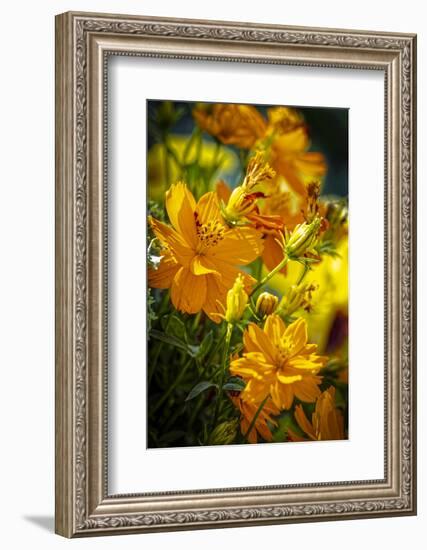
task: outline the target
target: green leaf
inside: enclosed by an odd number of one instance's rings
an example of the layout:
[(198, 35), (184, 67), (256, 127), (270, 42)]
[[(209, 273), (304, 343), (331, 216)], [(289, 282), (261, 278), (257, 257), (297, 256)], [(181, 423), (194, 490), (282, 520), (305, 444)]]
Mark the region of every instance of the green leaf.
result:
[(192, 357), (196, 357), (199, 350), (199, 346), (188, 345), (180, 339), (172, 335), (164, 333), (158, 330), (152, 329), (150, 333), (150, 337), (168, 344), (180, 349)]
[(187, 338), (186, 329), (184, 324), (181, 319), (179, 319), (176, 315), (172, 315), (169, 319), (166, 326), (166, 333), (177, 338), (186, 342)]
[(198, 359), (203, 359), (209, 352), (212, 346), (213, 342), (213, 333), (211, 330), (204, 338), (201, 344), (200, 344), (197, 356)]
[(152, 329), (150, 335), (153, 338), (167, 344), (171, 345), (180, 349), (187, 353), (191, 353), (187, 345), (179, 339), (174, 336), (164, 333), (154, 329)]
[(243, 391), (246, 385), (244, 381), (241, 378), (237, 377), (232, 377), (223, 385), (223, 389), (229, 391)]
[(201, 393), (212, 387), (216, 387), (218, 386), (214, 383), (210, 381), (203, 381), (194, 386), (193, 388), (188, 395), (186, 399), (186, 401), (188, 401), (196, 397)]

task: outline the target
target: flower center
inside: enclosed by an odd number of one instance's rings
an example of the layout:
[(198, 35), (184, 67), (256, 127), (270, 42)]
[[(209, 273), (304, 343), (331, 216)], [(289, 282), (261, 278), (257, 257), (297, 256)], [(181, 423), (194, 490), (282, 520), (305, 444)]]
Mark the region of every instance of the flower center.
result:
[(197, 247), (197, 252), (201, 253), (208, 248), (215, 246), (224, 238), (225, 228), (220, 222), (216, 220), (212, 220), (207, 223), (201, 224), (196, 218), (197, 236), (198, 234), (199, 243)]

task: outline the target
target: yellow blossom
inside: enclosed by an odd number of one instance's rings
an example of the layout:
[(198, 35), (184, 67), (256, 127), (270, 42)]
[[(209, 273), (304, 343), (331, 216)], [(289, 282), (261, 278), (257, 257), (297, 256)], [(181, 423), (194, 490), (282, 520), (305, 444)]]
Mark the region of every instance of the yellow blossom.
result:
[[(331, 386), (321, 394), (316, 402), (315, 409), (312, 415), (312, 422), (308, 420), (301, 405), (295, 406), (295, 418), (302, 431), (312, 440), (340, 440), (345, 439), (344, 432), (344, 423), (341, 411), (335, 407), (335, 388)], [(291, 440), (296, 441), (305, 440), (296, 434), (290, 429), (288, 431)]]
[(153, 218), (149, 218), (149, 223), (163, 248), (161, 261), (157, 269), (149, 269), (148, 275), (149, 285), (156, 288), (171, 288), (171, 301), (177, 310), (189, 313), (196, 313), (202, 310), (215, 322), (219, 322), (218, 313), (224, 313), (227, 291), (232, 287), (239, 273), (242, 275), (246, 289), (249, 290), (254, 283), (254, 279), (236, 267), (248, 264), (256, 259), (262, 251), (262, 240), (260, 234), (251, 227), (230, 228), (223, 220), (216, 194), (212, 192), (207, 193), (201, 197), (197, 204), (193, 196), (184, 183), (178, 183), (171, 186), (166, 195), (165, 204), (172, 227)]
[(278, 297), (268, 292), (262, 292), (258, 297), (256, 303), (256, 312), (263, 317), (267, 315), (272, 314), (275, 310), (279, 302)]
[(247, 383), (241, 395), (243, 400), (256, 404), (261, 403), (269, 394), (275, 406), (279, 409), (289, 409), (292, 405), (294, 397), (306, 402), (314, 402), (320, 394), (319, 385), (322, 379), (318, 374), (321, 368), (326, 364), (327, 358), (317, 354), (317, 345), (307, 343), (307, 324), (305, 320), (300, 318), (287, 327), (279, 316), (274, 314), (267, 317), (263, 330), (253, 323), (249, 324), (243, 336), (244, 348), (243, 356), (231, 362), (230, 371), (233, 375), (242, 377)]

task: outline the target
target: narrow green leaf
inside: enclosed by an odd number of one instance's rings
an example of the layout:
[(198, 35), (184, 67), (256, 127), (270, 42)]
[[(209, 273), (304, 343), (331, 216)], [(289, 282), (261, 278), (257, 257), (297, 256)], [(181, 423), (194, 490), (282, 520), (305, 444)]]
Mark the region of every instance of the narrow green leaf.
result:
[(246, 385), (245, 381), (238, 377), (232, 377), (223, 385), (223, 389), (229, 391), (243, 391)]
[(189, 393), (186, 399), (186, 401), (188, 401), (196, 397), (203, 392), (212, 387), (216, 387), (218, 386), (214, 383), (209, 381), (203, 381), (194, 386), (193, 388)]
[(179, 339), (174, 336), (166, 334), (157, 330), (152, 329), (150, 335), (153, 338), (160, 341), (178, 348), (188, 353), (190, 353), (187, 345)]

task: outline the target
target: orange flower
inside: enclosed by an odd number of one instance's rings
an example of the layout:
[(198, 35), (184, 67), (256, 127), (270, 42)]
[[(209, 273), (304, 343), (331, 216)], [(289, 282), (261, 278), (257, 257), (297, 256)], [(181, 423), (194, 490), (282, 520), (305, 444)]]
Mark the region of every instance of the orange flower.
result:
[(250, 227), (231, 228), (226, 225), (221, 214), (216, 194), (212, 192), (207, 193), (201, 197), (197, 204), (193, 196), (184, 183), (177, 183), (170, 188), (166, 194), (165, 205), (172, 227), (150, 217), (149, 222), (153, 230), (163, 247), (162, 258), (157, 269), (150, 268), (148, 273), (149, 285), (155, 288), (171, 288), (171, 301), (177, 310), (189, 313), (196, 313), (202, 310), (215, 322), (219, 322), (218, 313), (223, 313), (227, 292), (233, 285), (238, 275), (242, 275), (247, 292), (254, 283), (254, 279), (236, 267), (248, 264), (256, 259), (262, 251), (262, 239), (258, 232)]
[(304, 197), (307, 183), (314, 178), (319, 178), (325, 175), (327, 167), (325, 159), (322, 153), (308, 151), (310, 144), (307, 129), (301, 118), (295, 110), (288, 108), (278, 107), (268, 110), (269, 126), (268, 132), (271, 136), (271, 146), (269, 162), (275, 170), (278, 176), (283, 178), (290, 187), (300, 195)]
[[(267, 422), (271, 423), (272, 425), (277, 426), (277, 422), (270, 417), (273, 416), (277, 416), (280, 412), (271, 400), (268, 400), (263, 407), (257, 418), (253, 427), (248, 435), (248, 441), (251, 443), (258, 443), (258, 434), (266, 441), (272, 441), (272, 434)], [(240, 412), (240, 426), (242, 435), (246, 435), (253, 419), (258, 409), (258, 405), (245, 401), (239, 396), (231, 396), (230, 398), (234, 405)]]
[(250, 105), (228, 104), (215, 103), (215, 104), (198, 104), (193, 111), (193, 116), (200, 128), (215, 137), (224, 144), (230, 145), (234, 145), (240, 148), (249, 149), (255, 145), (256, 141), (264, 136), (266, 131), (267, 125), (265, 120), (256, 108)]
[(278, 410), (289, 409), (292, 405), (294, 397), (306, 402), (314, 402), (320, 395), (319, 385), (323, 377), (317, 375), (328, 359), (316, 354), (317, 345), (307, 343), (307, 324), (304, 318), (300, 318), (287, 327), (280, 317), (274, 314), (267, 317), (263, 330), (253, 323), (249, 325), (243, 336), (244, 348), (243, 357), (232, 360), (230, 367), (230, 371), (233, 375), (242, 377), (246, 382), (246, 386), (241, 395), (242, 399), (259, 405), (269, 394)]
[[(315, 410), (312, 415), (312, 423), (308, 420), (301, 405), (297, 405), (295, 409), (295, 418), (302, 431), (312, 440), (340, 440), (345, 439), (344, 432), (344, 425), (342, 413), (335, 406), (335, 389), (332, 385), (320, 395), (316, 403)], [(301, 441), (305, 439), (295, 434), (291, 429), (287, 429), (292, 441)]]

